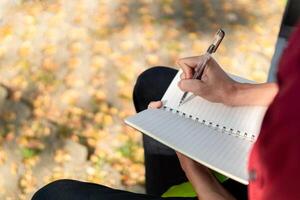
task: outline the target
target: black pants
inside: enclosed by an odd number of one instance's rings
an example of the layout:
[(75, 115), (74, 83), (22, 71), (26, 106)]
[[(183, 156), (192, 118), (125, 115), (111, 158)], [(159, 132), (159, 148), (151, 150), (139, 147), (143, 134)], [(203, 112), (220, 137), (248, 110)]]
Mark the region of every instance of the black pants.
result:
[[(45, 199), (68, 200), (86, 199), (125, 200), (129, 199), (133, 200), (152, 199), (150, 200), (163, 199), (158, 197), (171, 186), (185, 182), (187, 179), (180, 166), (180, 164), (174, 150), (167, 147), (144, 135), (143, 140), (145, 155), (146, 183), (146, 189), (147, 195), (136, 194), (118, 190), (114, 190), (100, 185), (68, 180), (63, 180), (54, 182), (44, 187), (35, 194), (33, 198), (35, 200)], [(152, 101), (160, 100), (162, 97), (168, 86), (176, 74), (177, 70), (165, 67), (153, 67), (142, 73), (137, 79), (133, 94), (134, 105), (137, 112), (139, 112), (147, 108), (148, 104)], [(224, 187), (228, 189), (238, 199), (247, 199), (247, 188), (244, 186), (232, 180), (229, 180), (224, 183)], [(173, 199), (192, 199), (190, 198), (170, 198)]]
[(77, 181), (71, 180), (59, 180), (49, 184), (42, 188), (33, 196), (32, 200), (160, 200), (164, 199), (169, 200), (195, 200), (195, 198), (163, 198), (150, 195), (138, 194), (124, 191), (120, 190), (111, 189), (111, 188), (96, 184)]

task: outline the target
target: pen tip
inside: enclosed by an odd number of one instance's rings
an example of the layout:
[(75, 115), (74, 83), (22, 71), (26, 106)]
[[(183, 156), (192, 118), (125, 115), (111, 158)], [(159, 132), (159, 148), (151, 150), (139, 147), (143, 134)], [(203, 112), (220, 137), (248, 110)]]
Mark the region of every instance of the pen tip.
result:
[(182, 101), (180, 101), (178, 107), (180, 107), (182, 103)]

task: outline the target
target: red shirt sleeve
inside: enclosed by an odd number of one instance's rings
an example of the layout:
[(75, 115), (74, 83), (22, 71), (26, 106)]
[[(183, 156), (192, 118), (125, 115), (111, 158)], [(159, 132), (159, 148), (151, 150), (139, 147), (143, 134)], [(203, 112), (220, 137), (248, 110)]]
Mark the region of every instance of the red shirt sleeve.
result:
[(291, 37), (288, 46), (285, 50), (279, 64), (279, 70), (277, 75), (279, 87), (279, 92), (270, 106), (265, 116), (260, 134), (253, 148), (250, 156), (249, 165), (250, 182), (249, 185), (249, 196), (251, 200), (300, 200), (300, 26)]

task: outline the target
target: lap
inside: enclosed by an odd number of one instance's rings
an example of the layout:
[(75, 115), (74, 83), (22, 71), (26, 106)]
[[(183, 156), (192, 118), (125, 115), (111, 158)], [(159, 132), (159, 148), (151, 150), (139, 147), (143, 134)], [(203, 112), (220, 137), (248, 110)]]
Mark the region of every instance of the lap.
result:
[[(146, 190), (148, 194), (157, 195), (159, 196), (165, 192), (169, 188), (174, 185), (187, 181), (186, 177), (180, 166), (180, 165), (174, 150), (160, 143), (145, 135), (143, 135), (143, 142), (145, 157), (145, 166), (146, 186)], [(137, 79), (134, 89), (133, 94), (133, 100), (136, 111), (139, 112), (147, 109), (148, 104), (152, 101), (160, 100), (178, 71), (172, 68), (168, 67), (161, 66), (157, 66), (148, 69), (141, 73)]]
[(190, 200), (194, 198), (165, 198), (148, 195), (142, 194), (133, 193), (125, 191), (113, 189), (105, 186), (92, 183), (83, 182), (72, 180), (58, 180), (47, 185), (42, 188), (34, 194), (32, 200), (86, 200), (84, 199), (91, 200), (97, 200), (101, 199), (110, 200), (166, 200), (164, 199), (173, 200)]

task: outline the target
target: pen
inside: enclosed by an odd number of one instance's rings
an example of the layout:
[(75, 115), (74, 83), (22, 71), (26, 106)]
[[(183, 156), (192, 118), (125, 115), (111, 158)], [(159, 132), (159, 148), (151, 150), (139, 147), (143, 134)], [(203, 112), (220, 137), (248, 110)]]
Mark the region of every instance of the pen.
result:
[[(211, 56), (212, 53), (215, 53), (218, 47), (223, 39), (225, 35), (225, 32), (221, 29), (219, 29), (216, 33), (214, 39), (212, 43), (207, 50), (204, 56), (204, 58), (203, 62), (197, 64), (196, 69), (195, 67), (195, 72), (192, 78), (193, 79), (199, 79), (201, 80), (202, 75), (204, 71), (206, 65)], [(189, 92), (184, 92), (184, 93), (179, 103), (179, 106), (182, 105), (188, 93)]]

